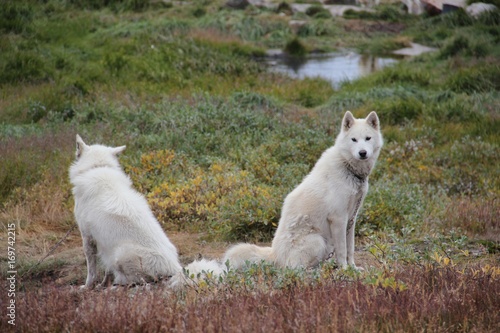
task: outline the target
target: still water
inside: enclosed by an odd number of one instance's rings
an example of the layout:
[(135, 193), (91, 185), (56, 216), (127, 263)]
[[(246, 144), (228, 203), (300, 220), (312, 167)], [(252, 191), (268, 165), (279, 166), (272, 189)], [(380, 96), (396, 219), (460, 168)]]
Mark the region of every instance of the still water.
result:
[(399, 60), (392, 58), (385, 58), (368, 55), (362, 55), (352, 52), (347, 53), (334, 53), (313, 55), (305, 58), (277, 56), (268, 58), (266, 61), (268, 63), (270, 70), (275, 72), (284, 73), (294, 78), (312, 78), (319, 77), (328, 80), (335, 89), (339, 88), (341, 82), (350, 81), (377, 71), (386, 66), (396, 63)]

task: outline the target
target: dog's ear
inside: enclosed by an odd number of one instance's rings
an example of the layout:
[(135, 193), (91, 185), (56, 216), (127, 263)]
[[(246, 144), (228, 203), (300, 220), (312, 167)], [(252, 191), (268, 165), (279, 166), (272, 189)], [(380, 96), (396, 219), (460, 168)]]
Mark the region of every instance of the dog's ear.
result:
[(81, 137), (77, 134), (76, 135), (76, 152), (75, 154), (77, 159), (81, 157), (82, 154), (88, 147), (84, 142)]
[(366, 122), (375, 129), (378, 130), (379, 130), (379, 126), (380, 124), (379, 119), (375, 111), (372, 111), (368, 116), (366, 119)]
[(126, 147), (125, 145), (123, 146), (112, 148), (112, 151), (113, 155), (117, 155), (124, 151)]
[(345, 131), (349, 130), (353, 125), (355, 121), (355, 119), (351, 112), (347, 110), (343, 118), (342, 125), (342, 129)]

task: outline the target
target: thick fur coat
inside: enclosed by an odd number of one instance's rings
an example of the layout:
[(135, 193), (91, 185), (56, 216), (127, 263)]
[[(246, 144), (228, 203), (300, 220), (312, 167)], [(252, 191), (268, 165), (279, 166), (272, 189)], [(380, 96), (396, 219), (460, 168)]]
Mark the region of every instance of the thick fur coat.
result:
[(368, 191), (368, 178), (377, 160), (383, 143), (378, 116), (373, 110), (365, 119), (355, 119), (348, 110), (342, 121), (341, 130), (335, 141), (335, 145), (325, 151), (308, 176), (285, 199), (280, 220), (271, 247), (260, 247), (250, 244), (238, 244), (229, 249), (222, 260), (227, 261), (232, 268), (238, 268), (249, 262), (269, 261), (283, 267), (313, 267), (333, 256), (340, 267), (349, 265), (356, 267), (354, 259), (354, 232), (357, 214)]
[(107, 286), (113, 278), (113, 284), (126, 285), (153, 281), (179, 273), (182, 269), (179, 262), (176, 248), (170, 241), (151, 211), (145, 198), (132, 188), (132, 182), (120, 167), (117, 155), (124, 150), (125, 146), (115, 148), (99, 145), (86, 145), (78, 134), (76, 140), (76, 158), (69, 171), (75, 203), (74, 214), (82, 236), (88, 271), (85, 287), (90, 288), (95, 287), (97, 276), (97, 261), (99, 257), (105, 270), (105, 275), (102, 285)]

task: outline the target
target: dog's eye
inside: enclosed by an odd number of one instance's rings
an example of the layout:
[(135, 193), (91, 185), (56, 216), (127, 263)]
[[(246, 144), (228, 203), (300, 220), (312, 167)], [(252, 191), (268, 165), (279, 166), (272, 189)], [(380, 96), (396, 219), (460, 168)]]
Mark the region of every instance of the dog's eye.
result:
[(366, 137), (366, 141), (369, 141), (371, 138), (372, 137)]
[(357, 139), (353, 138), (352, 139), (353, 142), (357, 142)]

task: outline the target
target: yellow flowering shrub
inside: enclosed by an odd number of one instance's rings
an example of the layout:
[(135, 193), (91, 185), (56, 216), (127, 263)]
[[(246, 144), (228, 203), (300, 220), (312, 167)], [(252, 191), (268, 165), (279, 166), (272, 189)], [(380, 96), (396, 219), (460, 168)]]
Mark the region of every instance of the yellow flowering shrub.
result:
[(191, 165), (171, 151), (167, 150), (158, 150), (141, 155), (139, 166), (128, 166), (127, 171), (143, 193), (148, 192), (147, 199), (155, 215), (160, 222), (174, 228), (208, 232), (212, 236), (241, 240), (248, 239), (267, 240), (271, 238), (279, 218), (279, 211), (283, 198), (283, 194), (278, 193), (278, 189), (258, 182), (254, 175), (248, 171), (240, 169), (231, 163), (222, 161), (214, 162), (207, 168)]

